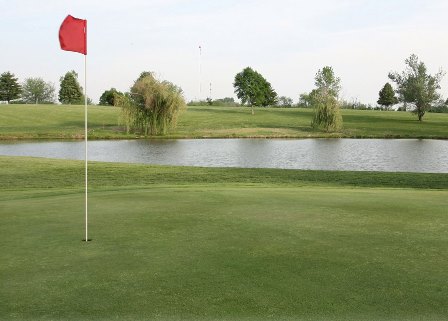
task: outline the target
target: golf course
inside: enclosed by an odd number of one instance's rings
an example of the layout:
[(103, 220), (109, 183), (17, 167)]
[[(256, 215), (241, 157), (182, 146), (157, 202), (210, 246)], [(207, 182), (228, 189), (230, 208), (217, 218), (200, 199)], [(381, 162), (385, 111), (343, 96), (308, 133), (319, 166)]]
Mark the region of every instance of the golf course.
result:
[[(285, 170), (281, 169), (206, 168), (89, 162), (89, 236), (92, 242), (84, 242), (84, 161), (0, 156), (1, 175), (0, 186), (0, 320), (345, 320), (445, 320), (448, 312), (448, 174)], [(335, 134), (344, 137), (403, 137), (447, 138), (447, 114), (428, 114), (420, 124), (411, 113), (368, 111), (344, 111), (344, 133), (330, 134), (310, 130), (311, 109), (256, 109), (254, 117), (247, 108), (219, 108), (189, 107), (179, 118), (177, 128), (166, 137), (328, 137)], [(9, 105), (0, 107), (0, 139), (73, 139), (83, 137), (83, 106), (47, 106)], [(89, 134), (94, 138), (113, 139), (136, 138), (136, 134), (127, 134), (118, 124), (119, 110), (112, 107), (90, 107)]]

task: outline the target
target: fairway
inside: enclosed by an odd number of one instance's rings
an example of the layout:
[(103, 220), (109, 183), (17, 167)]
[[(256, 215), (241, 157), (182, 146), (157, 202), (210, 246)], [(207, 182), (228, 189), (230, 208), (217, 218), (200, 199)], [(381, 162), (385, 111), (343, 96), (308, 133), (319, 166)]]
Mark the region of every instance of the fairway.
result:
[[(338, 172), (184, 168), (136, 165), (92, 163), (92, 189), (90, 195), (90, 244), (83, 243), (83, 217), (82, 162), (8, 157), (0, 157), (3, 170), (0, 199), (1, 284), (0, 291), (0, 320), (350, 320), (443, 320), (448, 313), (448, 217), (445, 212), (448, 205), (447, 174), (367, 173), (340, 172), (340, 180), (336, 179)], [(387, 182), (396, 180), (411, 188), (382, 188), (381, 180)]]
[[(414, 114), (407, 112), (401, 112), (366, 110), (342, 110), (344, 129), (337, 133), (327, 133), (312, 129), (310, 124), (313, 116), (313, 108), (255, 108), (255, 115), (251, 115), (249, 107), (195, 107), (189, 106), (186, 111), (180, 112), (177, 127), (168, 132), (167, 136), (157, 136), (157, 138), (234, 138), (238, 137), (247, 138), (307, 138), (314, 137), (377, 138), (413, 138), (448, 139), (448, 114), (426, 113), (423, 122), (419, 122)], [(0, 140), (15, 139), (79, 139), (84, 137), (84, 107), (69, 105), (1, 105), (0, 110)], [(127, 134), (124, 128), (119, 126), (120, 109), (117, 107), (89, 106), (88, 118), (89, 134), (89, 139), (127, 139), (144, 138), (140, 135), (131, 133)]]

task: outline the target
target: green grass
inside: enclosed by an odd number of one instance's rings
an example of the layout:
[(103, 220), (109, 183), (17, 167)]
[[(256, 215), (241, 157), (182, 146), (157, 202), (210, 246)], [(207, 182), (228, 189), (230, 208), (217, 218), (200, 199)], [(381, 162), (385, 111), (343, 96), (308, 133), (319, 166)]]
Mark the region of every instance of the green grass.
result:
[[(392, 112), (343, 110), (344, 130), (340, 133), (329, 134), (311, 129), (310, 124), (313, 110), (307, 109), (255, 108), (255, 115), (251, 115), (249, 108), (216, 107), (190, 107), (180, 115), (177, 128), (169, 133), (165, 138), (193, 138), (262, 137), (283, 137), (296, 138), (321, 137), (389, 138), (448, 138), (448, 114), (426, 113), (423, 123), (418, 121), (415, 115), (407, 112)], [(32, 105), (1, 105), (0, 110), (0, 139), (75, 139), (82, 138), (84, 134), (84, 106)], [(107, 107), (91, 106), (89, 113), (89, 138), (96, 139), (140, 138), (140, 136), (132, 134), (127, 134), (118, 125), (119, 109), (114, 107)]]
[(0, 320), (444, 320), (448, 314), (448, 185), (448, 174), (332, 172), (285, 170), (200, 168), (91, 163), (90, 221), (91, 243), (83, 243), (83, 162), (12, 157), (0, 157), (1, 174), (0, 187)]

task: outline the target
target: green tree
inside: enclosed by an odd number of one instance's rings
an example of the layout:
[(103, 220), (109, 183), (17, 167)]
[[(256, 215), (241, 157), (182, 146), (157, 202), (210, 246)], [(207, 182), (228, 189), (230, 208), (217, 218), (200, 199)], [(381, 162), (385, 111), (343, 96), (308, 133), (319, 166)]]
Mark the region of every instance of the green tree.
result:
[(80, 86), (77, 78), (78, 74), (74, 71), (71, 71), (66, 73), (63, 77), (60, 78), (60, 87), (58, 99), (63, 104), (82, 104), (84, 95), (83, 95), (81, 86)]
[(122, 107), (122, 115), (121, 122), (125, 125), (128, 132), (131, 130), (139, 131), (146, 135), (156, 135), (165, 134), (167, 130), (175, 126), (179, 111), (185, 108), (185, 102), (181, 88), (167, 81), (160, 81), (151, 73), (146, 72), (141, 74), (132, 87), (129, 95), (116, 96), (116, 105)]
[(8, 103), (12, 100), (16, 99), (20, 97), (21, 89), (21, 87), (15, 75), (9, 72), (5, 72), (1, 74), (0, 79), (0, 101), (7, 101)]
[(398, 99), (395, 95), (395, 92), (392, 87), (390, 83), (386, 83), (379, 93), (379, 98), (377, 102), (378, 104), (383, 106), (387, 109), (391, 108), (389, 107), (398, 103)]
[(289, 97), (284, 96), (280, 96), (278, 99), (277, 105), (280, 107), (286, 107), (284, 108), (291, 107), (292, 107), (293, 103), (293, 99)]
[[(233, 85), (235, 89), (234, 91), (239, 99), (240, 99), (243, 105), (246, 104), (252, 107), (255, 106), (263, 106), (263, 107), (276, 104), (277, 96), (276, 92), (272, 88), (271, 84), (260, 74), (249, 67), (246, 67), (243, 71), (239, 73), (235, 76), (235, 80)], [(252, 109), (252, 115), (253, 113), (253, 107)]]
[(425, 64), (419, 60), (415, 54), (413, 54), (405, 60), (406, 68), (402, 73), (394, 72), (389, 73), (389, 77), (397, 86), (397, 92), (399, 96), (399, 101), (412, 104), (416, 108), (412, 111), (418, 116), (418, 120), (421, 121), (426, 111), (430, 109), (432, 105), (440, 99), (440, 95), (437, 91), (440, 87), (440, 82), (444, 75), (444, 73), (441, 69), (437, 74), (433, 75), (428, 74), (427, 68)]
[(332, 68), (332, 67), (327, 66), (318, 71), (315, 77), (315, 84), (316, 88), (310, 94), (312, 103), (314, 107), (314, 114), (311, 126), (314, 128), (319, 128), (328, 132), (339, 131), (342, 127), (342, 119), (338, 99), (339, 92), (341, 88), (340, 82), (340, 78), (336, 77)]
[(333, 68), (329, 66), (325, 66), (324, 68), (318, 71), (315, 77), (315, 85), (317, 88), (317, 90), (322, 92), (326, 95), (330, 95), (337, 99), (341, 88), (341, 82), (340, 78), (335, 76)]
[(45, 81), (41, 78), (26, 78), (22, 85), (22, 99), (27, 103), (39, 104), (40, 103), (53, 103), (55, 98), (55, 89), (53, 84)]
[(114, 89), (116, 88), (112, 88), (109, 90), (104, 91), (100, 98), (99, 103), (99, 105), (108, 106), (114, 106), (115, 104), (115, 97), (117, 96), (121, 96), (124, 94)]

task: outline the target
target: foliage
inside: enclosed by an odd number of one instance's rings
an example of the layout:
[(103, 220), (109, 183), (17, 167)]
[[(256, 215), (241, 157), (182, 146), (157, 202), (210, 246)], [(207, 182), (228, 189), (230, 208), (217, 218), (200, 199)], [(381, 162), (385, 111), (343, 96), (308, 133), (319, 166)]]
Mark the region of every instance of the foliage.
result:
[(366, 104), (361, 102), (356, 99), (352, 99), (351, 101), (345, 100), (341, 100), (340, 103), (340, 108), (343, 109), (362, 110), (372, 110), (375, 108), (369, 104)]
[(314, 115), (311, 124), (312, 127), (322, 129), (327, 132), (331, 132), (340, 131), (342, 128), (342, 116), (340, 112), (339, 104), (337, 99), (341, 87), (339, 78), (335, 76), (332, 67), (327, 66), (318, 71), (315, 77), (315, 84), (317, 88), (310, 94), (312, 103), (314, 106)]
[(20, 97), (21, 89), (21, 87), (15, 75), (9, 72), (5, 72), (1, 74), (0, 79), (0, 101), (7, 101), (8, 103), (12, 100), (16, 99)]
[(445, 102), (441, 100), (441, 101), (433, 106), (428, 110), (428, 112), (439, 113), (448, 113), (448, 100)]
[(312, 94), (310, 93), (302, 93), (301, 95), (300, 93), (299, 100), (297, 106), (301, 108), (311, 108), (312, 106)]
[(328, 95), (332, 96), (337, 99), (341, 88), (341, 82), (340, 78), (336, 77), (334, 73), (333, 68), (329, 66), (325, 66), (324, 68), (318, 71), (315, 77), (315, 85), (320, 93), (318, 95)]
[(213, 100), (213, 106), (219, 106), (226, 107), (224, 106), (231, 107), (237, 107), (241, 105), (237, 102), (235, 100), (233, 97), (224, 97), (226, 98), (222, 98)]
[(53, 84), (49, 82), (45, 82), (42, 78), (26, 78), (22, 85), (22, 95), (21, 97), (23, 101), (27, 103), (39, 104), (44, 104), (53, 103), (55, 99), (55, 88)]
[(312, 122), (312, 127), (322, 129), (327, 132), (331, 132), (340, 131), (342, 128), (342, 116), (340, 112), (338, 102), (334, 96), (326, 94), (321, 94), (316, 100), (315, 110)]
[(112, 88), (109, 90), (104, 91), (100, 98), (99, 103), (99, 105), (108, 106), (114, 106), (115, 104), (115, 98), (118, 94), (118, 96), (122, 96), (124, 94), (114, 89), (116, 88)]
[(159, 81), (151, 72), (143, 72), (135, 82), (131, 89), (130, 95), (119, 96), (115, 95), (115, 101), (116, 105), (122, 107), (122, 122), (126, 127), (128, 132), (131, 130), (139, 131), (145, 135), (156, 135), (165, 134), (168, 130), (176, 125), (177, 118), (179, 111), (185, 108), (185, 102), (183, 97), (181, 88), (167, 81)]
[(379, 93), (379, 98), (377, 102), (380, 105), (384, 106), (386, 109), (390, 109), (391, 106), (396, 104), (399, 102), (397, 97), (395, 96), (395, 92), (392, 87), (390, 83), (386, 83)]
[(276, 104), (277, 96), (276, 92), (273, 90), (271, 85), (261, 74), (249, 67), (246, 67), (242, 72), (238, 73), (235, 77), (234, 86), (237, 97), (241, 100), (243, 105), (246, 104), (250, 106), (257, 106), (264, 107)]
[(236, 102), (234, 98), (230, 97), (227, 97), (223, 98), (212, 100), (209, 98), (206, 100), (197, 101), (193, 100), (187, 103), (188, 106), (207, 106), (228, 107), (238, 107), (241, 105), (237, 102)]
[(280, 96), (278, 99), (277, 104), (278, 107), (282, 107), (287, 108), (292, 107), (293, 103), (293, 99), (289, 97), (284, 96)]
[(406, 68), (401, 74), (394, 72), (389, 73), (389, 78), (398, 85), (397, 92), (401, 102), (413, 104), (416, 108), (412, 111), (418, 116), (418, 120), (421, 121), (426, 112), (430, 109), (432, 105), (440, 99), (440, 95), (437, 91), (440, 87), (440, 82), (444, 75), (444, 73), (441, 69), (437, 74), (433, 75), (428, 74), (426, 65), (418, 59), (417, 55), (413, 54), (405, 60)]
[(77, 79), (78, 75), (75, 71), (68, 71), (64, 76), (60, 78), (60, 88), (58, 97), (59, 101), (63, 104), (83, 104), (83, 96), (82, 89)]

